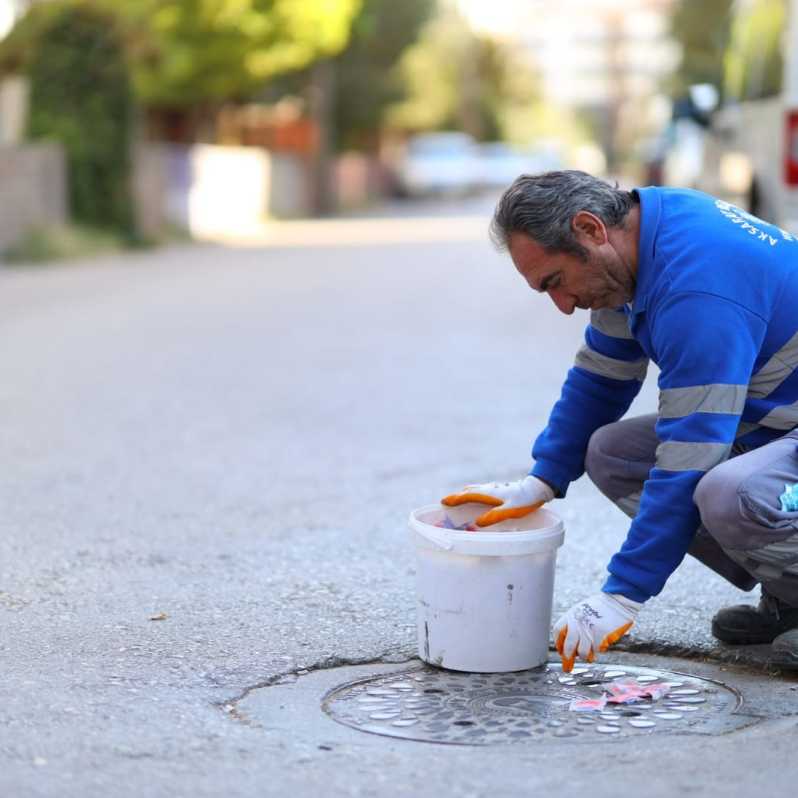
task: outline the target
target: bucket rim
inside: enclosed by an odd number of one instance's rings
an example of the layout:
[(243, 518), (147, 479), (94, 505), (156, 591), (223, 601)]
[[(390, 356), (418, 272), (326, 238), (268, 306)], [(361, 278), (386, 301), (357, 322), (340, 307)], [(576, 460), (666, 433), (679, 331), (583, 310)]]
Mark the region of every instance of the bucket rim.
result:
[(410, 513), (409, 525), (412, 530), (438, 548), (456, 553), (475, 554), (482, 556), (504, 556), (555, 550), (561, 546), (564, 538), (564, 525), (562, 519), (552, 511), (546, 508), (539, 509), (535, 513), (543, 513), (554, 522), (541, 528), (520, 531), (472, 532), (446, 529), (429, 524), (419, 519), (419, 515), (446, 509), (437, 503), (418, 508)]

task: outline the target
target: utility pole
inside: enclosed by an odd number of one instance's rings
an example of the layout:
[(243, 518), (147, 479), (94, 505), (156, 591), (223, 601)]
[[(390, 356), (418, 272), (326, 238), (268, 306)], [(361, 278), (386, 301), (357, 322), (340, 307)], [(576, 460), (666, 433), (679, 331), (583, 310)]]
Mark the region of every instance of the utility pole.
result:
[(624, 12), (615, 6), (605, 10), (604, 19), (607, 32), (607, 70), (609, 87), (608, 110), (607, 138), (606, 145), (607, 167), (611, 174), (617, 169), (619, 158), (619, 131), (621, 110), (626, 99), (625, 72), (625, 66), (623, 60), (625, 38), (624, 19)]
[(309, 113), (316, 127), (316, 144), (311, 159), (310, 170), (312, 209), (315, 215), (321, 216), (329, 214), (335, 209), (335, 200), (332, 182), (332, 173), (334, 149), (333, 134), (333, 113), (335, 78), (335, 68), (332, 59), (326, 58), (318, 61), (312, 66), (308, 94)]

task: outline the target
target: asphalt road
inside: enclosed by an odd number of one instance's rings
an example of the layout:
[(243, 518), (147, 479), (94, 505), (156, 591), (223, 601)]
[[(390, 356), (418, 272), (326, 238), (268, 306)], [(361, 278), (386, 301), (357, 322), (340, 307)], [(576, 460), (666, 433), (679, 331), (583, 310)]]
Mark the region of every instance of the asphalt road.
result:
[[(263, 728), (237, 718), (237, 701), (283, 679), (349, 664), (403, 662), (415, 654), (413, 555), (405, 526), (408, 512), (469, 481), (516, 478), (528, 470), (530, 443), (543, 424), (581, 337), (585, 316), (566, 317), (530, 291), (486, 239), (489, 203), (474, 201), (452, 206), (403, 208), (400, 216), (284, 224), (232, 246), (196, 245), (57, 267), (0, 269), (0, 796), (275, 795), (301, 791), (308, 760), (316, 773), (304, 793), (318, 796), (327, 772), (311, 735), (264, 737)], [(707, 630), (714, 609), (744, 596), (695, 563), (687, 562), (644, 611), (626, 649), (710, 659), (734, 659), (738, 652), (715, 647)], [(607, 560), (624, 538), (627, 520), (582, 479), (554, 508), (566, 520), (566, 542), (557, 559), (556, 610), (600, 587)], [(380, 762), (393, 773), (375, 780), (354, 746), (335, 766), (332, 795), (392, 795), (390, 782), (413, 768), (404, 748)], [(458, 794), (523, 793), (519, 772), (502, 782), (495, 751), (482, 784), (475, 770)], [(640, 413), (657, 406), (653, 382), (635, 403)], [(429, 784), (444, 795), (451, 761)], [(777, 752), (765, 736), (753, 749)], [(581, 782), (588, 789), (597, 770), (586, 770)], [(318, 713), (320, 736), (332, 722)]]

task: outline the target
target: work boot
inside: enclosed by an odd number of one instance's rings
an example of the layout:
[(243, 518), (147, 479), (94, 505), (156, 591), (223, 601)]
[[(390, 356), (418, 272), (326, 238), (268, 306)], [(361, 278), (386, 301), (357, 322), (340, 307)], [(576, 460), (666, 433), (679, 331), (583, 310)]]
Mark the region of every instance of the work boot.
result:
[(784, 633), (798, 628), (798, 608), (788, 605), (762, 588), (762, 596), (757, 607), (746, 605), (737, 605), (720, 610), (712, 620), (712, 635), (725, 643), (739, 645), (762, 644), (771, 643)]
[(772, 650), (772, 664), (780, 666), (784, 668), (798, 669), (798, 627), (780, 635), (773, 641)]

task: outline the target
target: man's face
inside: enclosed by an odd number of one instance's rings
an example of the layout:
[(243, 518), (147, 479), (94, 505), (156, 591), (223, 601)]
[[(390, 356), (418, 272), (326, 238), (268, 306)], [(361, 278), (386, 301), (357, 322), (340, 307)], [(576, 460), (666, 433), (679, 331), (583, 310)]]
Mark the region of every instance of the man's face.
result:
[(586, 309), (615, 308), (625, 303), (630, 298), (618, 278), (618, 258), (612, 246), (588, 246), (588, 259), (584, 260), (572, 253), (548, 253), (535, 241), (524, 233), (512, 233), (509, 244), (509, 252), (516, 268), (533, 290), (547, 293), (560, 311), (568, 315), (572, 314), (575, 308)]

